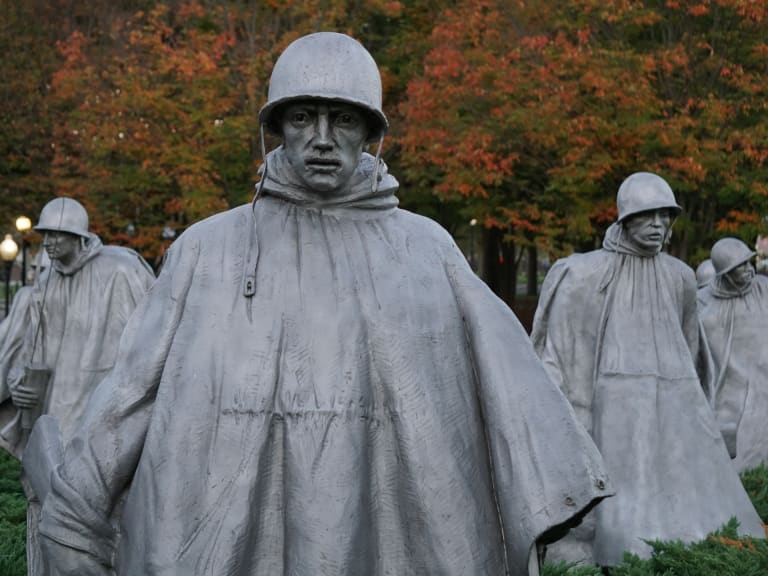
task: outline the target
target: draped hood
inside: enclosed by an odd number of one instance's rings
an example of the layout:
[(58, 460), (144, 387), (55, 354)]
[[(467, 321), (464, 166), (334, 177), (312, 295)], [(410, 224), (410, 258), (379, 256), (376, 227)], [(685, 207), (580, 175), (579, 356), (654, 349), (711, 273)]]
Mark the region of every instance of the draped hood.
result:
[(376, 157), (364, 152), (359, 163), (350, 180), (344, 188), (331, 196), (321, 195), (307, 188), (296, 175), (293, 168), (286, 158), (284, 146), (280, 146), (268, 154), (265, 162), (259, 170), (263, 182), (256, 186), (262, 189), (264, 194), (278, 198), (300, 206), (318, 209), (339, 208), (350, 208), (366, 210), (390, 210), (398, 206), (398, 200), (395, 195), (399, 185), (395, 177), (388, 173), (388, 168), (383, 161), (379, 159), (379, 169), (377, 173), (378, 186), (374, 186), (373, 180), (376, 166)]

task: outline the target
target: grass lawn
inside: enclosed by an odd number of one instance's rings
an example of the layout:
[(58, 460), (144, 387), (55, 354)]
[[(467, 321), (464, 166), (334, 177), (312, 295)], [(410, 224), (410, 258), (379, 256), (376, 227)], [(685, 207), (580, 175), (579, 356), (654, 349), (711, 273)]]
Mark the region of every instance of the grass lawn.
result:
[(23, 493), (19, 479), (20, 470), (18, 461), (7, 454), (4, 450), (0, 450), (0, 576), (25, 576), (27, 572), (26, 567), (25, 543), (26, 533), (26, 499)]

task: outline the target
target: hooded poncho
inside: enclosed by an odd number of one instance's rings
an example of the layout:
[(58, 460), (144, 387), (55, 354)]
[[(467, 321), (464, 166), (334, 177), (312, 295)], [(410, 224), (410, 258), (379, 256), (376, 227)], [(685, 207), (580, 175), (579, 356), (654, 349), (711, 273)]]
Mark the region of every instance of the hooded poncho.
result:
[(84, 424), (69, 447), (45, 505), (42, 531), (53, 540), (109, 560), (114, 553), (107, 518), (118, 494), (129, 484), (115, 561), (117, 575), (236, 576), (278, 574), (298, 576), (525, 575), (533, 542), (569, 523), (609, 493), (599, 455), (559, 390), (550, 383), (515, 315), (474, 275), (449, 235), (432, 221), (397, 208), (396, 180), (385, 173), (376, 193), (371, 192), (372, 157), (364, 155), (349, 191), (328, 202), (301, 188), (279, 149), (268, 156), (268, 169), (259, 200), (192, 225), (172, 246), (157, 282), (128, 325), (115, 369), (96, 392)]
[(647, 557), (652, 549), (642, 540), (671, 539), (698, 541), (736, 515), (742, 533), (765, 537), (760, 520), (732, 466), (694, 367), (699, 340), (694, 271), (680, 261), (664, 253), (645, 254), (622, 243), (622, 226), (614, 224), (607, 232), (602, 250), (573, 255), (555, 263), (545, 279), (532, 333), (533, 343), (552, 379), (562, 388), (600, 449), (618, 495), (599, 506), (586, 524), (594, 531), (585, 535), (595, 563), (612, 566), (621, 562), (624, 550)]
[[(36, 284), (27, 310), (28, 321), (25, 326), (23, 343), (15, 355), (7, 376), (7, 385), (11, 388), (22, 380), (25, 366), (31, 364), (48, 367), (51, 374), (43, 404), (43, 412), (57, 417), (61, 427), (63, 439), (68, 440), (81, 416), (91, 393), (114, 363), (121, 333), (131, 313), (154, 279), (151, 269), (134, 251), (122, 247), (104, 246), (96, 235), (91, 234), (75, 260), (66, 267), (57, 259)], [(18, 456), (24, 447), (16, 442), (15, 428), (4, 429), (5, 445)]]
[[(133, 250), (112, 246), (103, 246), (99, 238), (91, 233), (74, 261), (65, 266), (56, 259), (25, 296), (30, 300), (19, 314), (23, 314), (24, 324), (17, 325), (23, 335), (7, 371), (7, 384), (10, 389), (22, 380), (25, 366), (32, 364), (48, 368), (51, 374), (42, 402), (42, 412), (56, 417), (59, 422), (64, 443), (70, 438), (84, 411), (90, 395), (115, 362), (120, 336), (129, 316), (154, 279), (151, 269)], [(0, 444), (16, 456), (21, 457), (26, 439), (21, 433), (20, 413), (13, 408), (9, 399), (0, 415), (3, 419)], [(27, 508), (27, 553), (28, 573), (32, 576), (42, 576), (44, 572), (37, 541), (40, 504), (32, 499)]]
[(711, 400), (723, 435), (732, 453), (737, 470), (744, 471), (768, 461), (768, 346), (766, 342), (766, 330), (768, 326), (768, 278), (757, 276), (741, 290), (732, 284), (726, 275), (717, 277), (698, 291), (700, 315), (714, 364), (715, 383)]

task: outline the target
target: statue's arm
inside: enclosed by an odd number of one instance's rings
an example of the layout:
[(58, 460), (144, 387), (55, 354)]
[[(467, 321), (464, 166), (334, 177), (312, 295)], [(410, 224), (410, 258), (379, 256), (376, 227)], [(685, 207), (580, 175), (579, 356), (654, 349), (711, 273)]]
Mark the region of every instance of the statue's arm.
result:
[(537, 575), (537, 547), (545, 545), (564, 535), (595, 504), (611, 494), (599, 453), (563, 395), (547, 375), (527, 335), (509, 308), (502, 302), (474, 275), (457, 266), (449, 269), (449, 276), (464, 321), (468, 344), (473, 363), (480, 411), (482, 416), (501, 526), (510, 535), (505, 542), (510, 573)]
[(94, 391), (79, 428), (65, 449), (64, 464), (55, 470), (52, 476), (51, 491), (44, 504), (40, 529), (42, 535), (55, 543), (46, 549), (73, 555), (67, 548), (87, 553), (93, 558), (83, 557), (83, 562), (96, 560), (105, 565), (111, 561), (113, 536), (109, 516), (118, 497), (127, 486), (135, 471), (143, 446), (156, 394), (168, 352), (173, 341), (193, 274), (197, 250), (180, 248), (131, 317), (122, 336), (116, 363), (112, 371)]

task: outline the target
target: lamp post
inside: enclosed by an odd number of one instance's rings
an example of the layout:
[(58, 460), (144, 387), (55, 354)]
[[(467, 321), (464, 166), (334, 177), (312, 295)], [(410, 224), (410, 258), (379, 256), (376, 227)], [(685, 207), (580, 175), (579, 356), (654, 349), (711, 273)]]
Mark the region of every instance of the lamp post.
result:
[(470, 231), (470, 258), (469, 256), (470, 263), (470, 267), (474, 270), (476, 270), (475, 253), (475, 228), (477, 224), (477, 219), (474, 218), (469, 221)]
[(19, 232), (21, 236), (22, 264), (22, 273), (21, 275), (22, 285), (26, 285), (27, 277), (27, 263), (26, 259), (27, 253), (27, 249), (26, 232), (32, 228), (32, 222), (27, 216), (21, 216), (16, 219), (16, 228)]
[(6, 234), (4, 239), (0, 244), (0, 258), (5, 264), (5, 270), (6, 274), (5, 281), (5, 317), (7, 317), (10, 309), (10, 279), (13, 263), (18, 253), (18, 246), (10, 234)]

